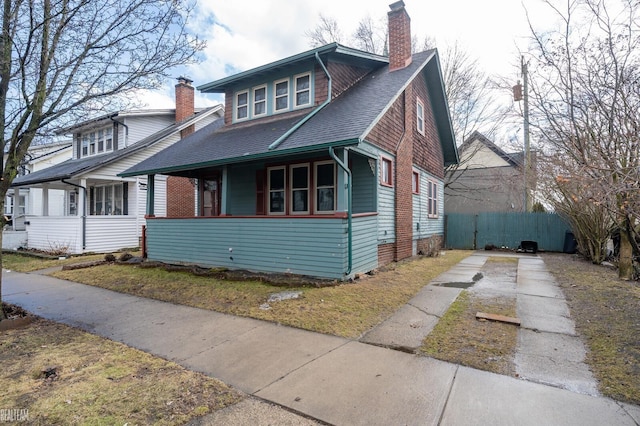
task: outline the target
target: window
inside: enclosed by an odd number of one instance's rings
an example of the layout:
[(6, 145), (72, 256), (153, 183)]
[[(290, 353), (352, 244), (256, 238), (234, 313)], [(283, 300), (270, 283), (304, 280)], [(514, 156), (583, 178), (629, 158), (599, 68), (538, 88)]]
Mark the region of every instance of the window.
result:
[(416, 110), (417, 114), (417, 129), (423, 136), (425, 133), (424, 112), (424, 105), (420, 99), (418, 98), (417, 102), (417, 106)]
[(236, 94), (236, 107), (235, 111), (237, 116), (235, 116), (236, 120), (242, 120), (248, 118), (248, 99), (249, 95), (247, 90)]
[(389, 186), (393, 186), (392, 169), (392, 160), (383, 156), (381, 159), (381, 184)]
[(295, 107), (299, 107), (309, 105), (311, 102), (310, 92), (311, 94), (310, 80), (311, 76), (309, 72), (306, 74), (300, 75), (295, 77)]
[(253, 116), (255, 117), (267, 114), (266, 103), (266, 86), (261, 86), (253, 89)]
[(289, 80), (275, 81), (275, 103), (274, 108), (275, 112), (285, 111), (289, 109)]
[(303, 165), (294, 165), (290, 166), (291, 191), (290, 189), (291, 197), (291, 214), (309, 214), (309, 167), (307, 163)]
[(438, 200), (437, 191), (438, 193), (437, 183), (429, 180), (428, 185), (428, 216), (432, 218), (438, 218)]
[(316, 185), (315, 210), (316, 213), (331, 213), (335, 211), (335, 179), (335, 167), (332, 161), (315, 163), (315, 181)]
[(70, 191), (69, 194), (68, 215), (72, 216), (76, 216), (78, 213), (77, 207), (78, 208), (77, 202), (78, 198), (78, 194), (74, 191)]
[(105, 185), (92, 187), (90, 190), (90, 215), (121, 215), (125, 214), (124, 189), (123, 184), (115, 184), (111, 185)]
[(412, 180), (412, 190), (413, 194), (419, 194), (420, 192), (420, 172), (414, 169), (413, 171)]
[(81, 147), (81, 157), (85, 157), (113, 151), (113, 126), (109, 126), (104, 128), (90, 131), (82, 135), (80, 139)]
[(285, 214), (285, 179), (286, 169), (283, 165), (283, 167), (268, 168), (268, 181), (267, 186), (269, 191), (268, 200), (268, 214)]

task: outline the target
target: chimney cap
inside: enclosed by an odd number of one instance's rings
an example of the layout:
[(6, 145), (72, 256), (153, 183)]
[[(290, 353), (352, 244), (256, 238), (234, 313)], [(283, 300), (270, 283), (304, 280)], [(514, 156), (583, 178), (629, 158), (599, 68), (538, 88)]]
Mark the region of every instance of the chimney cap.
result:
[(399, 0), (389, 5), (390, 8), (392, 12), (395, 12), (401, 10), (405, 7), (405, 4), (403, 0)]
[(194, 81), (193, 80), (186, 76), (179, 76), (178, 78), (177, 76), (178, 83), (181, 84), (192, 85), (190, 84)]

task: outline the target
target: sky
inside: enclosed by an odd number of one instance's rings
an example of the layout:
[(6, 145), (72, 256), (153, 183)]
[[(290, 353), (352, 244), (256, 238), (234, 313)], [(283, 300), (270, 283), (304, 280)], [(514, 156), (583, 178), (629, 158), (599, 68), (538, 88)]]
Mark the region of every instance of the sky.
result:
[[(320, 14), (336, 19), (346, 39), (354, 32), (359, 21), (368, 15), (375, 20), (385, 20), (392, 0), (198, 0), (197, 11), (190, 23), (191, 32), (208, 43), (199, 64), (175, 70), (175, 77), (186, 74), (197, 86), (289, 56), (311, 49), (310, 41), (304, 34), (317, 26)], [(411, 31), (422, 41), (426, 35), (433, 38), (440, 52), (456, 43), (477, 59), (484, 72), (515, 80), (519, 78), (519, 51), (526, 50), (529, 31), (525, 7), (537, 28), (546, 25), (545, 18), (548, 8), (544, 8), (541, 0), (454, 0), (444, 1), (422, 0), (404, 0), (406, 9), (411, 19)], [(161, 90), (144, 94), (142, 98), (149, 108), (174, 108), (174, 79), (169, 79)], [(222, 95), (205, 95), (196, 91), (196, 107), (204, 107), (222, 102)]]

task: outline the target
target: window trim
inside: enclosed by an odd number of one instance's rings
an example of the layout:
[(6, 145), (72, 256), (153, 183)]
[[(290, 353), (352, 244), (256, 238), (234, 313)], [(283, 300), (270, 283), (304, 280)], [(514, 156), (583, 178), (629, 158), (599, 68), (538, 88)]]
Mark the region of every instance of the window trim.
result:
[[(428, 218), (439, 218), (438, 195), (438, 183), (435, 181), (430, 179), (428, 182), (427, 200), (428, 210)], [(433, 213), (431, 207), (433, 204), (435, 213)], [(430, 197), (429, 192), (432, 192)]]
[[(251, 91), (252, 95), (251, 103), (252, 107), (252, 111), (251, 118), (256, 118), (266, 116), (268, 113), (268, 98), (269, 98), (268, 94), (267, 83), (259, 86), (253, 87)], [(256, 115), (255, 108), (257, 103), (264, 103), (264, 112)], [(261, 101), (256, 101), (256, 91), (260, 90), (264, 88), (264, 99), (260, 100)]]
[[(287, 174), (288, 168), (284, 165), (280, 166), (267, 167), (267, 189), (266, 193), (267, 211), (267, 215), (271, 215), (282, 216), (287, 215), (287, 188)], [(271, 186), (271, 170), (284, 170), (284, 186), (282, 190), (272, 191)], [(282, 212), (277, 211), (275, 212), (271, 210), (271, 192), (279, 192), (281, 191), (283, 192), (283, 201), (284, 205), (282, 211)]]
[[(249, 108), (251, 104), (249, 90), (245, 88), (244, 90), (238, 91), (234, 94), (234, 100), (233, 98), (234, 106), (234, 120), (237, 122), (249, 120)], [(247, 99), (246, 104), (240, 105), (238, 103), (238, 97), (246, 93)], [(245, 117), (239, 118), (238, 116), (238, 112), (241, 107), (246, 107), (247, 111)]]
[[(302, 108), (310, 106), (313, 104), (312, 97), (312, 76), (311, 72), (306, 72), (300, 74), (294, 75), (293, 80), (294, 91), (293, 96), (293, 103), (294, 109)], [(308, 88), (302, 90), (298, 90), (298, 79), (305, 76), (309, 76), (309, 84)], [(298, 98), (298, 94), (305, 91), (309, 91), (309, 101), (304, 104), (298, 104), (297, 102)]]
[[(86, 158), (113, 152), (114, 144), (114, 132), (113, 125), (109, 125), (93, 128), (80, 133), (78, 140), (80, 147), (79, 154), (80, 152), (80, 158)], [(102, 150), (99, 150), (100, 144), (102, 144)], [(100, 138), (100, 134), (102, 134), (102, 139)]]
[(415, 168), (413, 168), (412, 173), (412, 192), (415, 196), (420, 194), (420, 182), (421, 180), (420, 171)]
[[(387, 187), (393, 187), (393, 159), (387, 156), (381, 155), (380, 158), (380, 184)], [(385, 164), (389, 164), (388, 180), (385, 180)]]
[[(313, 208), (314, 214), (318, 215), (335, 214), (337, 207), (337, 171), (336, 162), (333, 160), (324, 160), (320, 161), (313, 162), (313, 169), (314, 171), (313, 176), (314, 178), (312, 187), (314, 192), (313, 197)], [(324, 165), (331, 164), (333, 168), (333, 186), (330, 187), (333, 188), (333, 210), (318, 210), (319, 203), (318, 200), (318, 189), (325, 188), (329, 188), (329, 186), (318, 187), (318, 166)]]
[[(90, 208), (89, 215), (92, 216), (125, 216), (125, 207), (124, 182), (115, 183), (96, 185), (91, 186)], [(96, 204), (98, 188), (99, 190), (100, 188), (103, 196), (101, 200), (103, 210), (105, 213), (99, 214), (97, 213)], [(114, 212), (118, 204), (116, 200), (116, 192), (115, 188), (118, 186), (121, 188), (119, 201), (121, 206), (121, 212), (117, 214), (112, 212)], [(107, 201), (108, 200), (107, 189), (111, 194), (111, 213), (106, 213)]]
[[(289, 184), (287, 190), (289, 197), (289, 215), (306, 215), (310, 214), (311, 208), (311, 199), (310, 194), (312, 186), (313, 187), (311, 179), (310, 167), (310, 163), (301, 163), (293, 164), (289, 165), (288, 169), (289, 175)], [(298, 168), (302, 168), (306, 166), (307, 172), (307, 184), (306, 188), (293, 188), (293, 169)], [(294, 199), (293, 194), (294, 190), (307, 190), (307, 209), (304, 211), (294, 211)]]
[[(273, 114), (277, 114), (289, 111), (291, 108), (290, 88), (291, 84), (290, 78), (286, 78), (282, 79), (273, 81)], [(287, 83), (287, 91), (286, 95), (282, 95), (278, 96), (277, 93), (277, 85), (285, 82)], [(286, 97), (286, 107), (282, 109), (277, 109), (277, 102), (278, 98), (283, 98), (281, 97)]]
[(416, 110), (416, 123), (417, 129), (420, 134), (424, 136), (425, 134), (425, 121), (424, 114), (425, 110), (423, 101), (418, 97), (417, 99)]

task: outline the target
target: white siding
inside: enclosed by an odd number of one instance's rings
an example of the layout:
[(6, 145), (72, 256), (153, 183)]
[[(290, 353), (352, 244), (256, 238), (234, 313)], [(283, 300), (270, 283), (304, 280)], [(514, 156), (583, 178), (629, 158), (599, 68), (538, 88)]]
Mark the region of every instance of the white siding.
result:
[(136, 218), (133, 216), (88, 216), (86, 225), (87, 227), (86, 247), (85, 252), (93, 252), (104, 253), (116, 251), (123, 248), (139, 247), (139, 238), (136, 232)]
[[(119, 120), (125, 123), (129, 128), (127, 146), (131, 146), (150, 135), (151, 135), (175, 123), (175, 116), (172, 114), (163, 114), (165, 115), (133, 116), (129, 116)], [(120, 149), (125, 147), (125, 136), (126, 128), (123, 126), (119, 126), (118, 144)]]
[(82, 217), (59, 216), (61, 217), (43, 216), (28, 216), (26, 220), (30, 223), (26, 227), (28, 235), (28, 247), (46, 251), (54, 251), (61, 250), (76, 254), (82, 253)]

